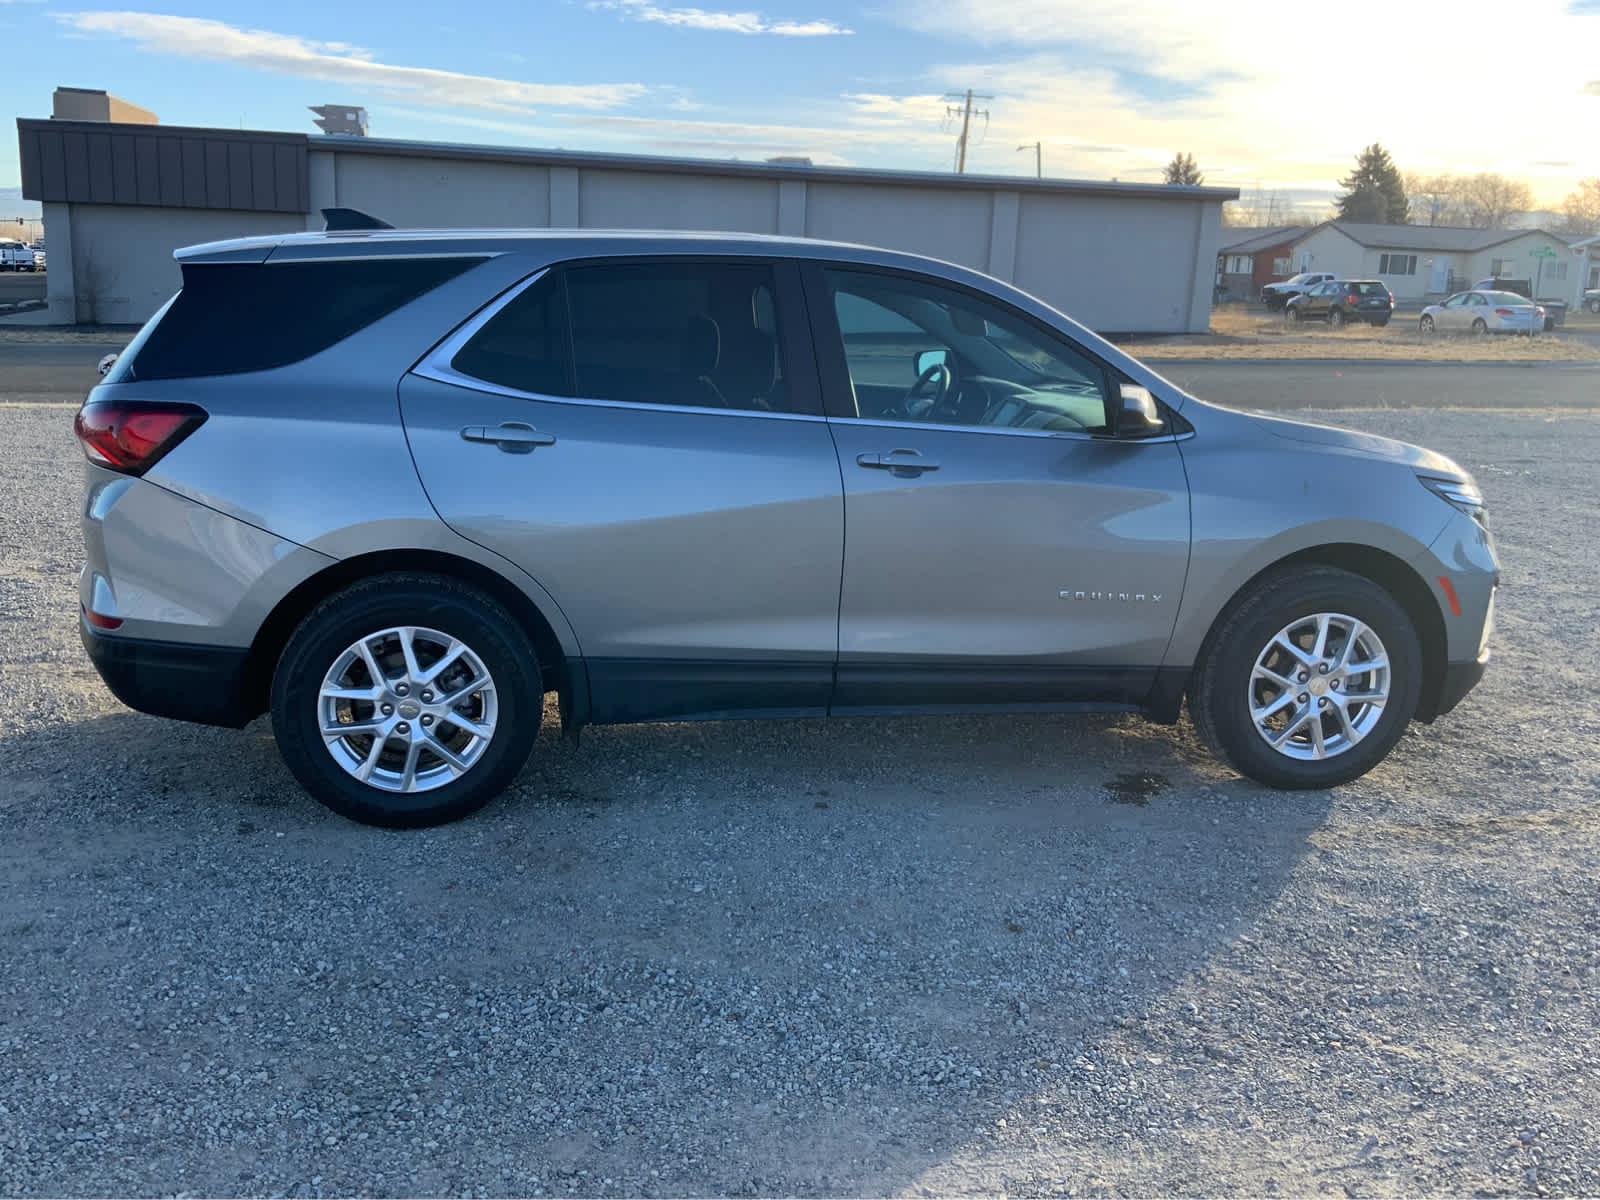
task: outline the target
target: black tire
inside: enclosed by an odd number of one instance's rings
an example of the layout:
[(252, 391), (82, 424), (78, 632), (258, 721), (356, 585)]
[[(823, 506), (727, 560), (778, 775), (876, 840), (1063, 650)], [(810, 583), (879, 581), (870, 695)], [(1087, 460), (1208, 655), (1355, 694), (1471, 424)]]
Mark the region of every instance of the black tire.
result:
[(1390, 319), (1386, 317), (1384, 318), (1378, 318), (1371, 321), (1372, 326), (1376, 328), (1381, 328), (1386, 327), (1389, 323)]
[(1488, 331), (1486, 323), (1481, 317), (1473, 320), (1471, 327), (1471, 332), (1476, 336), (1481, 336), (1486, 335)]
[(1588, 311), (1593, 314), (1600, 314), (1600, 298), (1588, 300), (1587, 305)]
[(1432, 335), (1436, 332), (1436, 328), (1434, 318), (1430, 315), (1424, 314), (1419, 321), (1419, 333), (1424, 336), (1428, 336)]
[(1291, 323), (1299, 323), (1303, 317), (1299, 306), (1289, 305), (1285, 309), (1285, 318)]
[[(1331, 788), (1359, 777), (1383, 760), (1403, 733), (1415, 711), (1421, 687), (1422, 654), (1419, 637), (1407, 613), (1387, 591), (1362, 576), (1332, 567), (1311, 566), (1277, 570), (1259, 579), (1221, 619), (1208, 638), (1189, 684), (1189, 706), (1199, 732), (1217, 755), (1242, 774), (1269, 787), (1292, 790)], [(1301, 618), (1328, 612), (1343, 614), (1365, 623), (1381, 640), (1389, 662), (1389, 695), (1378, 719), (1365, 735), (1341, 752), (1320, 760), (1299, 760), (1270, 747), (1252, 720), (1249, 708), (1253, 674), (1259, 658), (1279, 632)]]
[[(396, 572), (364, 580), (322, 601), (301, 623), (282, 652), (271, 686), (271, 719), (280, 754), (295, 777), (316, 800), (353, 821), (390, 828), (415, 828), (451, 822), (477, 811), (507, 787), (525, 763), (537, 737), (543, 710), (543, 690), (536, 654), (525, 632), (503, 607), (478, 589), (448, 577)], [(337, 762), (320, 734), (319, 697), (323, 681), (343, 653), (361, 639), (401, 626), (430, 628), (466, 644), (492, 678), (497, 717), (487, 743), (459, 776), (426, 791), (388, 791), (358, 780)], [(434, 732), (449, 728), (448, 715), (438, 717)]]
[(1338, 308), (1334, 308), (1330, 310), (1328, 319), (1330, 327), (1336, 329), (1340, 328), (1346, 323), (1346, 316), (1343, 310)]

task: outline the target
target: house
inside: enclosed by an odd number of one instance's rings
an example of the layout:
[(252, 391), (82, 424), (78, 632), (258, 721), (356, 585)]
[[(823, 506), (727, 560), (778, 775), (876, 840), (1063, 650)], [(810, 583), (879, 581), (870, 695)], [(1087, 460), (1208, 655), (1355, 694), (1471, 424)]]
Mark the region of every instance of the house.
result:
[(1577, 277), (1573, 300), (1575, 306), (1584, 305), (1584, 291), (1600, 289), (1600, 236), (1588, 236), (1573, 240), (1569, 245), (1569, 252), (1573, 255), (1574, 272)]
[(1565, 239), (1542, 230), (1486, 230), (1433, 226), (1391, 225), (1330, 221), (1304, 231), (1289, 245), (1294, 271), (1331, 271), (1346, 278), (1370, 278), (1382, 281), (1400, 302), (1428, 300), (1470, 287), (1475, 281), (1496, 276), (1532, 280), (1536, 297), (1573, 301), (1581, 266)]
[(1290, 253), (1293, 239), (1306, 230), (1301, 226), (1275, 226), (1262, 228), (1223, 230), (1223, 244), (1219, 247), (1216, 283), (1222, 293), (1252, 301), (1258, 298), (1264, 285), (1287, 278), (1292, 274)]

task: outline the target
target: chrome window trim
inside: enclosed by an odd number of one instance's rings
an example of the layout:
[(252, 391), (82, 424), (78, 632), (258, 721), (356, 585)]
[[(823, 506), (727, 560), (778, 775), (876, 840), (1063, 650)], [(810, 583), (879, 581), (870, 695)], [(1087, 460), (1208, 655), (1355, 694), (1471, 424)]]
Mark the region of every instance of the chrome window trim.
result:
[(829, 418), (831, 424), (872, 427), (910, 432), (921, 430), (1003, 436), (1133, 445), (1174, 443), (1191, 439), (1195, 436), (1193, 431), (1146, 438), (1119, 438), (1111, 435), (1069, 431), (1053, 431), (1018, 429), (1001, 426), (956, 425), (907, 421), (901, 422), (867, 418)]
[(730, 417), (753, 417), (790, 421), (825, 422), (826, 418), (820, 414), (770, 412), (757, 409), (737, 409), (549, 395), (512, 388), (457, 371), (451, 364), (457, 353), (499, 312), (551, 272), (552, 267), (545, 267), (517, 284), (483, 308), (437, 346), (409, 373), (435, 382), (508, 398), (589, 407)]

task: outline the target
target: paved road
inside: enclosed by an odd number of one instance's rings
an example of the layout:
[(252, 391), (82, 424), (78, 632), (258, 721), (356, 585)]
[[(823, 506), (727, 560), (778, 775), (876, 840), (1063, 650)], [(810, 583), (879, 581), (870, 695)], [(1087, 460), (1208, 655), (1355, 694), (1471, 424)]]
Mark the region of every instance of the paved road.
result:
[(1600, 364), (1408, 365), (1374, 363), (1152, 362), (1151, 367), (1198, 397), (1233, 407), (1279, 409), (1519, 408), (1523, 407), (1600, 408)]
[[(1600, 408), (1600, 364), (1427, 365), (1417, 366), (1371, 363), (1240, 362), (1156, 362), (1151, 365), (1178, 385), (1203, 398), (1234, 407), (1273, 409), (1317, 408), (1322, 409), (1493, 408), (1519, 407)], [(96, 380), (95, 365), (104, 354), (121, 350), (121, 342), (65, 344), (0, 341), (0, 373), (12, 398), (39, 401), (77, 402)]]
[(44, 298), (46, 290), (46, 274), (42, 272), (16, 272), (6, 271), (0, 273), (0, 304)]

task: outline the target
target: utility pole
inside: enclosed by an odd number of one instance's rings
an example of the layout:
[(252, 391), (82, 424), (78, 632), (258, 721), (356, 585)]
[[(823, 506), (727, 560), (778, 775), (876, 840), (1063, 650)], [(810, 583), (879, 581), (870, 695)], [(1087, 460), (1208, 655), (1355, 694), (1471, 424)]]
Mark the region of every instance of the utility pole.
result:
[(1034, 143), (1022, 145), (1016, 148), (1019, 152), (1024, 150), (1031, 149), (1035, 150), (1036, 160), (1036, 178), (1042, 179), (1042, 141), (1037, 141)]
[[(975, 94), (971, 88), (964, 93), (948, 93), (943, 98), (947, 105), (946, 118), (952, 118), (959, 114), (962, 118), (962, 127), (957, 146), (957, 156), (956, 173), (964, 173), (971, 119), (974, 114), (973, 103), (975, 99), (982, 101), (990, 101), (995, 97), (985, 94)], [(991, 113), (985, 109), (976, 112), (987, 123)], [(964, 101), (962, 107), (948, 107), (957, 101)]]

